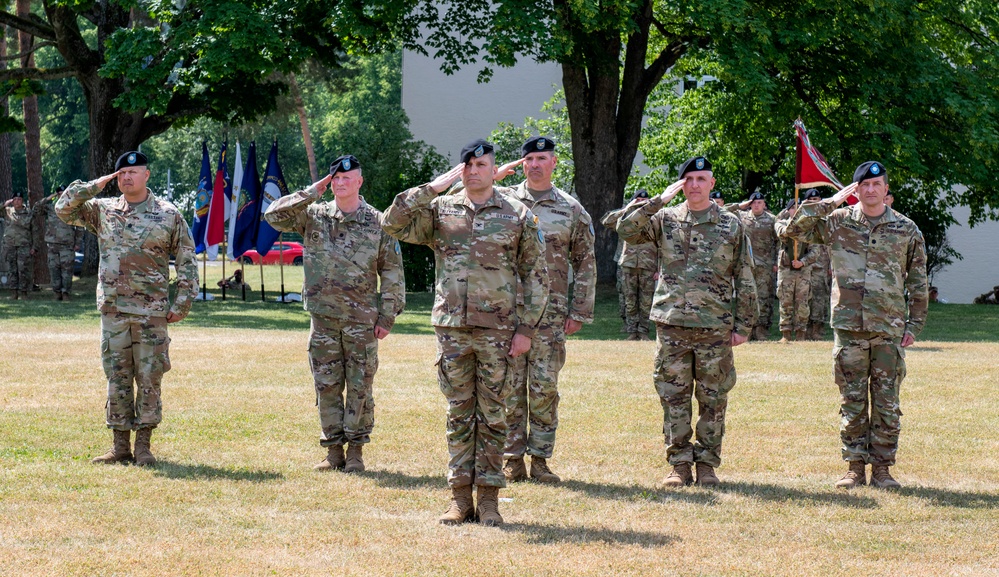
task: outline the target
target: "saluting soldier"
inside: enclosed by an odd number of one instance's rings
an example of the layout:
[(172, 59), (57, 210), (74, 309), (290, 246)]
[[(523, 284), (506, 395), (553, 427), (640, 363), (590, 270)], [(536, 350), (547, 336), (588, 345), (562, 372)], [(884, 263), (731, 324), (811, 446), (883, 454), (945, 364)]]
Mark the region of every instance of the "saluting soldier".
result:
[(776, 216), (775, 231), (781, 239), (778, 260), (777, 293), (779, 304), (779, 327), (782, 337), (780, 342), (787, 343), (793, 340), (804, 341), (808, 325), (811, 288), (811, 269), (817, 257), (817, 250), (810, 244), (799, 242), (795, 246), (795, 241), (780, 236), (798, 209), (798, 205), (791, 198), (786, 209)]
[(746, 201), (738, 204), (733, 203), (725, 205), (726, 209), (737, 214), (745, 227), (752, 249), (754, 281), (757, 289), (757, 298), (760, 312), (757, 323), (752, 330), (751, 340), (767, 340), (771, 328), (775, 293), (775, 276), (777, 272), (777, 259), (779, 244), (774, 227), (776, 220), (775, 215), (768, 211), (764, 195), (759, 192), (753, 192)]
[(75, 250), (81, 238), (82, 229), (67, 224), (60, 219), (55, 210), (55, 204), (65, 187), (59, 185), (54, 194), (44, 199), (38, 206), (38, 210), (44, 217), (46, 229), (44, 239), (47, 246), (47, 260), (50, 273), (52, 290), (57, 301), (70, 301), (71, 293), (75, 255)]
[[(884, 204), (889, 185), (886, 167), (876, 160), (862, 163), (855, 171), (852, 183), (827, 200), (804, 204), (781, 236), (829, 246), (833, 278), (831, 323), (834, 331), (834, 377), (841, 394), (841, 426), (842, 456), (849, 464), (847, 473), (835, 484), (842, 489), (866, 484), (866, 463), (871, 464), (871, 484), (881, 488), (896, 488), (900, 486), (888, 469), (895, 464), (900, 427), (899, 389), (906, 372), (904, 348), (912, 345), (924, 326), (928, 307), (925, 242), (915, 222)], [(860, 200), (856, 205), (838, 208), (852, 194)]]
[[(303, 237), (305, 278), (303, 294), (304, 307), (311, 315), (309, 355), (315, 386), (321, 431), (320, 445), (327, 448), (327, 457), (313, 468), (320, 471), (341, 470), (350, 473), (364, 470), (363, 446), (369, 442), (374, 423), (373, 381), (378, 365), (378, 340), (387, 337), (405, 304), (404, 272), (398, 241), (383, 232), (380, 222), (381, 213), (366, 203), (360, 193), (363, 178), (361, 164), (352, 154), (334, 159), (327, 176), (303, 190), (276, 200), (267, 209), (265, 218), (276, 230), (299, 233)], [(333, 202), (320, 202), (323, 193), (331, 185), (334, 197)]]
[[(524, 204), (494, 188), (495, 162), (492, 144), (478, 139), (462, 148), (459, 164), (429, 183), (400, 193), (383, 215), (383, 228), (398, 240), (431, 246), (435, 253), (435, 300), (431, 318), (438, 340), (438, 383), (448, 402), (447, 437), (450, 457), (448, 479), (453, 494), (448, 510), (438, 519), (443, 524), (457, 524), (476, 518), (485, 526), (499, 525), (503, 520), (498, 509), (498, 490), (506, 485), (502, 467), (506, 432), (506, 377), (511, 360), (529, 351), (545, 307), (548, 291), (544, 236), (534, 215)], [(465, 189), (454, 194), (438, 196), (460, 177)], [(523, 308), (517, 306), (518, 282), (522, 285)], [(473, 508), (472, 485), (477, 486), (477, 506)]]
[[(651, 316), (657, 327), (657, 353), (654, 366), (654, 382), (663, 407), (666, 454), (672, 470), (662, 483), (668, 487), (681, 487), (694, 481), (690, 466), (695, 463), (698, 485), (716, 485), (720, 482), (714, 470), (720, 465), (727, 398), (736, 381), (732, 348), (747, 341), (758, 314), (749, 243), (742, 223), (737, 216), (720, 208), (708, 197), (715, 184), (710, 162), (701, 155), (682, 163), (678, 172), (679, 180), (669, 186), (663, 194), (647, 201), (633, 201), (616, 228), (626, 242), (651, 242), (657, 247), (659, 276)], [(692, 399), (695, 395), (699, 406), (695, 442), (691, 444)], [(682, 189), (686, 202), (672, 207), (665, 207)]]
[[(629, 335), (627, 339), (631, 341), (649, 341), (649, 313), (651, 309), (656, 285), (657, 257), (655, 244), (650, 242), (636, 243), (624, 241), (619, 254), (617, 262), (621, 277), (619, 293), (624, 295), (625, 311), (625, 332)], [(626, 211), (627, 207), (609, 212), (600, 220), (604, 226), (615, 228)], [(633, 199), (649, 199), (648, 192), (642, 188), (635, 192)]]
[(36, 252), (32, 244), (32, 229), (33, 211), (28, 209), (20, 195), (5, 201), (0, 216), (5, 222), (3, 238), (3, 249), (6, 256), (8, 268), (9, 284), (13, 292), (13, 299), (27, 298), (31, 287), (31, 258)]
[(511, 370), (512, 389), (508, 401), (504, 475), (508, 481), (527, 480), (528, 473), (524, 460), (525, 453), (531, 455), (530, 478), (543, 483), (558, 483), (561, 479), (547, 466), (554, 450), (560, 397), (557, 386), (559, 372), (565, 361), (565, 339), (593, 320), (596, 279), (594, 248), (594, 232), (591, 218), (580, 202), (552, 184), (552, 175), (558, 161), (555, 142), (551, 137), (537, 136), (527, 140), (522, 146), (522, 165), (526, 180), (515, 187), (498, 189), (521, 202), (534, 213), (545, 236), (546, 258), (550, 288), (547, 306), (528, 353), (515, 358)]
[[(108, 380), (107, 425), (113, 431), (114, 445), (107, 453), (92, 460), (95, 464), (132, 461), (131, 431), (135, 430), (134, 462), (139, 465), (153, 465), (156, 461), (150, 448), (152, 430), (162, 421), (161, 381), (164, 373), (170, 370), (168, 324), (180, 321), (188, 314), (198, 290), (198, 276), (191, 233), (180, 211), (172, 204), (153, 195), (146, 185), (150, 176), (147, 157), (139, 151), (129, 151), (117, 158), (115, 172), (89, 182), (73, 181), (55, 204), (55, 212), (67, 224), (83, 227), (97, 236), (100, 255), (96, 303), (101, 313), (101, 341), (102, 363)], [(174, 257), (177, 291), (173, 304), (169, 302), (169, 258)], [(115, 178), (122, 195), (114, 198), (94, 198)]]
[[(825, 327), (829, 322), (831, 295), (831, 276), (829, 251), (827, 246), (819, 244), (811, 244), (811, 248), (815, 258), (811, 268), (810, 279), (809, 314), (808, 326), (806, 336), (808, 340), (820, 340), (824, 337)], [(821, 193), (816, 189), (808, 189), (803, 196), (804, 203), (814, 203), (822, 200)]]

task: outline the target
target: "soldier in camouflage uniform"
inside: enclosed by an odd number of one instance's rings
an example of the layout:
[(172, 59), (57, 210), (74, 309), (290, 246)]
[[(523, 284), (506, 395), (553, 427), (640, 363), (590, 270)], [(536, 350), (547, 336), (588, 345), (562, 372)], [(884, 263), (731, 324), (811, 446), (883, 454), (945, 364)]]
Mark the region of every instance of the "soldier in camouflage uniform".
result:
[(3, 249), (6, 256), (10, 281), (14, 299), (27, 298), (32, 285), (31, 278), (31, 256), (35, 255), (35, 250), (32, 246), (32, 221), (34, 212), (26, 207), (20, 195), (4, 202), (0, 216), (5, 222), (3, 238)]
[[(692, 483), (691, 463), (696, 463), (697, 484), (716, 485), (720, 481), (713, 470), (720, 465), (727, 397), (736, 382), (732, 348), (747, 341), (758, 314), (749, 241), (739, 218), (713, 204), (708, 196), (715, 183), (708, 160), (699, 156), (688, 160), (679, 169), (680, 180), (670, 185), (662, 195), (645, 202), (632, 202), (616, 229), (627, 243), (653, 242), (658, 251), (659, 276), (651, 316), (657, 327), (658, 347), (653, 378), (664, 412), (663, 430), (667, 447), (666, 453), (673, 470), (663, 481), (666, 487), (680, 487)], [(691, 445), (692, 397), (697, 397), (699, 408), (695, 442)], [(664, 208), (682, 188), (687, 199), (683, 204)]]
[[(781, 238), (778, 260), (778, 269), (777, 292), (779, 304), (779, 328), (782, 335), (781, 342), (786, 343), (792, 340), (804, 340), (808, 326), (811, 283), (811, 268), (816, 259), (817, 250), (808, 244)], [(793, 198), (788, 207), (778, 215), (775, 224), (775, 231), (779, 237), (797, 210)]]
[[(101, 345), (103, 366), (108, 380), (107, 425), (114, 433), (114, 447), (107, 453), (92, 460), (97, 464), (131, 461), (130, 432), (136, 430), (134, 460), (137, 465), (152, 465), (156, 461), (150, 449), (151, 432), (162, 420), (161, 383), (163, 374), (170, 369), (168, 323), (180, 322), (188, 313), (198, 290), (198, 276), (191, 233), (179, 210), (170, 203), (154, 196), (146, 186), (150, 173), (145, 155), (131, 150), (116, 160), (115, 172), (90, 182), (74, 181), (61, 195), (55, 206), (56, 213), (67, 224), (81, 226), (97, 236), (100, 255), (96, 302), (101, 313), (102, 340)], [(123, 196), (113, 198), (94, 198), (116, 177)], [(169, 303), (169, 258), (175, 257), (176, 295), (173, 305)]]
[[(346, 472), (364, 471), (363, 445), (369, 442), (374, 421), (373, 380), (378, 364), (378, 340), (386, 337), (405, 304), (404, 272), (398, 241), (383, 232), (380, 225), (381, 213), (366, 203), (359, 193), (363, 180), (361, 165), (353, 155), (338, 157), (331, 165), (329, 175), (304, 190), (278, 199), (268, 207), (264, 218), (277, 230), (302, 234), (304, 247), (304, 307), (311, 315), (309, 355), (315, 386), (321, 428), (320, 445), (327, 448), (327, 457), (314, 468), (323, 471), (342, 469)], [(330, 184), (334, 195), (334, 202), (318, 202)]]
[[(854, 173), (853, 183), (825, 201), (805, 204), (783, 233), (785, 237), (829, 246), (833, 275), (831, 323), (834, 331), (834, 375), (841, 394), (841, 424), (842, 456), (849, 464), (848, 472), (835, 486), (848, 489), (866, 483), (866, 462), (872, 465), (871, 484), (883, 488), (896, 488), (900, 486), (888, 470), (895, 462), (900, 427), (899, 389), (906, 373), (904, 348), (912, 345), (925, 324), (928, 304), (925, 245), (921, 232), (911, 220), (887, 207), (884, 202), (888, 186), (886, 170), (882, 163), (872, 161), (860, 165)], [(858, 197), (860, 203), (837, 209), (851, 195)]]
[[(621, 275), (621, 285), (624, 295), (626, 310), (625, 328), (630, 341), (649, 341), (649, 316), (656, 284), (656, 251), (654, 243), (630, 243), (625, 241), (617, 262)], [(602, 220), (604, 226), (615, 226), (624, 213), (625, 208), (606, 214)], [(647, 191), (639, 189), (634, 195), (634, 199), (649, 199)]]
[[(621, 333), (629, 334), (627, 323), (627, 310), (624, 286), (624, 270), (621, 266), (617, 266), (615, 286), (618, 297), (619, 311), (619, 315), (622, 321)], [(619, 220), (624, 211), (624, 206), (620, 209), (609, 211), (602, 216), (600, 220), (602, 225), (616, 232), (616, 227)], [(620, 262), (626, 243), (618, 237), (614, 257), (614, 263)]]
[(565, 361), (565, 339), (593, 320), (596, 277), (594, 247), (594, 232), (590, 216), (578, 201), (552, 184), (551, 177), (557, 162), (554, 139), (539, 136), (529, 139), (522, 147), (522, 163), (526, 180), (514, 188), (499, 189), (523, 204), (534, 213), (545, 236), (546, 258), (550, 287), (548, 303), (529, 352), (514, 359), (509, 377), (512, 386), (507, 402), (507, 434), (504, 452), (507, 459), (504, 475), (508, 481), (527, 480), (528, 474), (524, 460), (525, 453), (531, 455), (530, 478), (543, 483), (557, 483), (561, 479), (548, 468), (547, 462), (552, 456), (558, 422), (559, 394), (557, 388), (558, 375)]
[[(825, 328), (829, 320), (829, 312), (831, 296), (831, 276), (829, 250), (827, 246), (819, 244), (810, 245), (814, 253), (815, 259), (811, 269), (810, 287), (809, 319), (806, 334), (807, 340), (823, 340)], [(822, 200), (820, 192), (815, 189), (810, 189), (804, 193), (804, 203), (814, 203)]]
[(777, 271), (777, 258), (779, 245), (774, 226), (777, 218), (766, 209), (766, 200), (761, 192), (753, 192), (747, 201), (739, 204), (734, 203), (725, 205), (725, 209), (738, 214), (745, 228), (752, 247), (754, 281), (757, 289), (757, 298), (760, 312), (757, 323), (753, 328), (751, 340), (767, 340), (771, 326), (775, 293), (774, 275)]
[[(523, 204), (493, 188), (495, 162), (491, 144), (480, 140), (468, 144), (461, 152), (461, 163), (428, 184), (401, 192), (383, 215), (383, 229), (398, 240), (431, 246), (435, 251), (436, 277), (432, 320), (438, 340), (437, 368), (440, 387), (448, 402), (447, 440), (450, 457), (448, 483), (452, 490), (451, 504), (439, 522), (456, 525), (477, 516), (484, 525), (497, 525), (503, 522), (498, 510), (498, 489), (506, 485), (502, 469), (506, 428), (506, 374), (514, 358), (529, 351), (547, 300), (548, 286), (544, 238), (534, 215)], [(460, 175), (465, 189), (455, 194), (440, 196)], [(523, 307), (518, 315), (517, 294), (518, 281), (523, 288)], [(471, 486), (476, 484), (478, 505), (473, 511)]]
[(46, 225), (44, 240), (47, 246), (47, 255), (53, 293), (56, 301), (69, 300), (72, 286), (75, 249), (80, 240), (82, 229), (64, 223), (57, 215), (55, 209), (55, 203), (65, 188), (61, 186), (56, 189), (56, 193), (40, 202), (36, 208), (44, 217)]

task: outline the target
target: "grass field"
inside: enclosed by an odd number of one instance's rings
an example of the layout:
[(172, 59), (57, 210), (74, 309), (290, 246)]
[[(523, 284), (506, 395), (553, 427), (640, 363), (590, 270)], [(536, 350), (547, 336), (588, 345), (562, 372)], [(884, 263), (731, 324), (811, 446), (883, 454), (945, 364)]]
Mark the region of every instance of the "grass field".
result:
[(431, 364), (436, 344), (428, 323), (430, 297), (411, 294), (409, 308), (380, 350), (380, 368), (375, 384), (376, 424), (363, 475), (315, 474), (310, 467), (323, 456), (305, 348), (308, 318), (299, 304), (198, 302), (190, 318), (171, 329), (173, 367), (164, 380), (165, 420), (153, 437), (158, 467), (92, 466), (86, 461), (108, 448), (111, 434), (102, 426), (105, 386), (98, 355), (98, 317), (90, 295), (59, 304), (39, 295), (21, 306), (0, 298), (0, 575), (704, 575), (999, 575), (999, 438), (998, 307), (934, 305), (924, 337), (907, 353), (908, 376), (902, 390), (903, 429), (896, 476), (906, 487), (894, 494), (869, 488), (844, 493), (831, 487), (846, 468), (839, 459), (837, 394), (831, 381), (830, 343), (752, 343), (735, 349), (739, 382), (730, 399), (720, 488), (665, 491), (656, 487), (667, 471), (663, 456), (662, 414), (650, 377), (654, 344), (620, 341), (613, 296), (601, 295), (597, 322), (568, 343), (568, 361), (562, 375), (559, 440), (552, 466), (566, 480), (558, 487), (519, 483), (501, 491), (504, 527), (442, 527), (435, 520), (447, 505), (444, 405)]

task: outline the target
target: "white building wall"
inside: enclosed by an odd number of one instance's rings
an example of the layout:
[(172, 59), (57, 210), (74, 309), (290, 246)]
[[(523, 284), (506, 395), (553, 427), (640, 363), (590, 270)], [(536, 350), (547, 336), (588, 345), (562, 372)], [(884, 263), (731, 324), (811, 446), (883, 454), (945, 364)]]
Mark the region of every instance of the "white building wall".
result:
[(972, 228), (968, 226), (969, 207), (956, 207), (953, 215), (960, 225), (954, 225), (947, 231), (951, 246), (965, 258), (945, 268), (934, 278), (934, 284), (938, 287), (940, 297), (951, 303), (971, 303), (973, 299), (999, 283), (999, 222), (991, 221), (979, 224)]

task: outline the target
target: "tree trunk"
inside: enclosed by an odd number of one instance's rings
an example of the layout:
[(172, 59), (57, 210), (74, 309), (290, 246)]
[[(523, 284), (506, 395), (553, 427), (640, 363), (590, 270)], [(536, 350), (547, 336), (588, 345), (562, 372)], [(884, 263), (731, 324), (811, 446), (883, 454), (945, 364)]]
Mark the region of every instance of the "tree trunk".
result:
[(319, 179), (317, 163), (308, 122), (308, 119), (300, 89), (294, 74), (290, 74), (288, 78), (295, 105), (300, 121), (303, 137), (304, 145), (307, 155), (312, 182), (317, 182)]
[[(25, 129), (24, 137), (26, 160), (26, 175), (28, 198), (32, 206), (42, 201), (45, 194), (42, 178), (40, 135), (40, 123), (37, 96), (32, 95), (23, 98), (23, 113)], [(46, 284), (50, 281), (46, 258), (47, 251), (44, 241), (45, 222), (42, 214), (37, 214), (33, 220), (32, 247), (37, 250), (33, 258), (33, 280), (35, 284)], [(22, 68), (30, 68), (34, 66), (34, 59), (31, 51), (33, 36), (20, 30), (19, 35), (19, 46)], [(30, 18), (30, 0), (17, 0), (17, 12), (19, 17)]]

